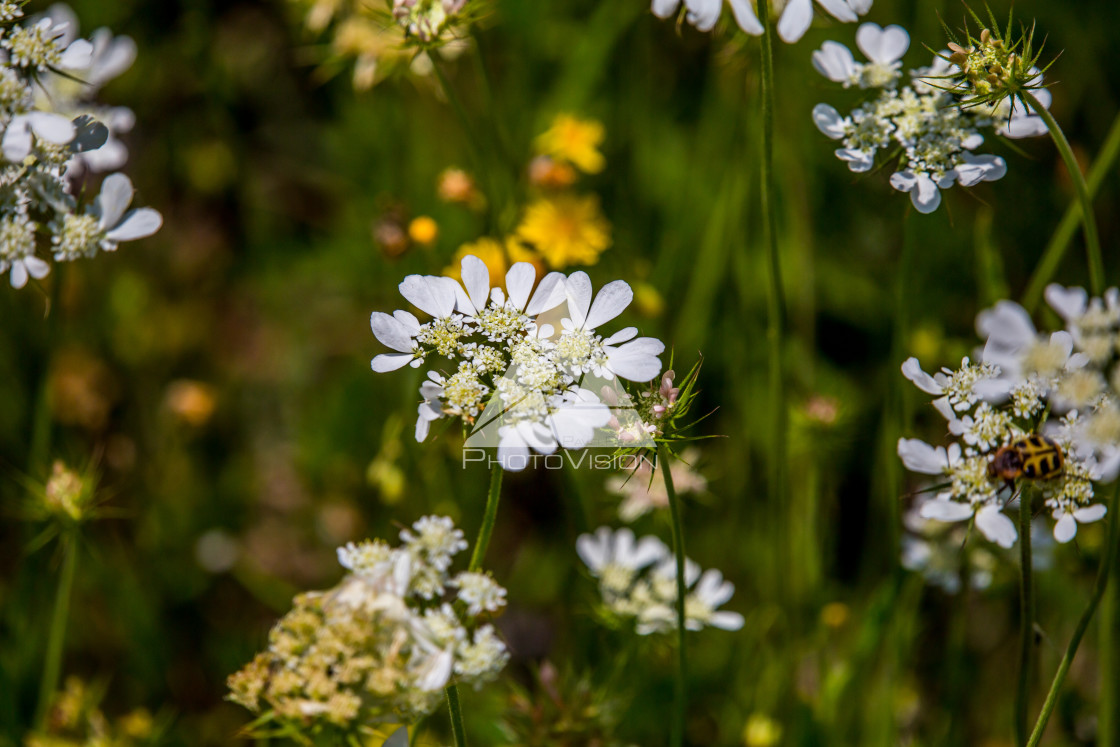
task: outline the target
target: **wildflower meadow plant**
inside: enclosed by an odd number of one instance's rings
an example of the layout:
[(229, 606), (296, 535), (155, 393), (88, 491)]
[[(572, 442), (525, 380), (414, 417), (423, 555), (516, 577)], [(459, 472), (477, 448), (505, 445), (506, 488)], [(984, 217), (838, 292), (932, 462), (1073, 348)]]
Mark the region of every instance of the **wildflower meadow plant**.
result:
[[(936, 397), (932, 404), (943, 417), (953, 440), (944, 446), (903, 438), (898, 442), (898, 453), (907, 468), (938, 481), (931, 490), (937, 494), (920, 505), (920, 517), (943, 522), (969, 521), (986, 539), (1004, 549), (1020, 543), (1022, 586), (1022, 658), (1016, 710), (1016, 730), (1025, 741), (1030, 652), (1034, 635), (1031, 523), (1037, 509), (1049, 514), (1055, 541), (1068, 544), (1077, 535), (1079, 526), (1096, 522), (1117, 511), (1115, 492), (1107, 504), (1101, 492), (1120, 475), (1120, 366), (1117, 362), (1120, 337), (1120, 291), (1111, 288), (1102, 298), (1090, 298), (1086, 290), (1051, 284), (1045, 294), (1053, 310), (1065, 321), (1065, 329), (1040, 333), (1023, 307), (1006, 300), (978, 315), (976, 327), (986, 340), (976, 361), (966, 357), (956, 369), (945, 368), (932, 375), (923, 371), (915, 357), (904, 362), (901, 373), (924, 392)], [(1034, 732), (1040, 736), (1053, 705), (1049, 698)], [(1051, 692), (1057, 692), (1065, 675), (1060, 669)], [(1070, 659), (1080, 640), (1078, 634), (1070, 644)], [(1005, 513), (1014, 504), (1018, 522)], [(1110, 521), (1109, 536), (1116, 534), (1114, 516)], [(1098, 596), (1094, 596), (1087, 614), (1092, 615)]]
[(112, 174), (104, 180), (100, 194), (84, 208), (74, 193), (74, 180), (84, 172), (117, 168), (127, 155), (117, 136), (131, 127), (131, 112), (99, 106), (92, 98), (100, 86), (129, 66), (136, 51), (131, 41), (100, 28), (90, 40), (76, 38), (76, 19), (63, 5), (40, 19), (23, 19), (20, 5), (13, 3), (0, 39), (0, 152), (3, 156), (0, 184), (0, 274), (7, 272), (13, 288), (23, 288), (30, 279), (44, 279), (52, 267), (43, 254), (51, 253), (56, 263), (95, 256), (100, 251), (114, 251), (120, 242), (152, 236), (162, 224), (160, 213), (150, 208), (129, 209), (133, 196), (132, 182), (123, 173)]
[[(457, 418), (477, 432), (497, 421), (497, 456), (504, 470), (519, 470), (527, 466), (531, 452), (548, 455), (559, 449), (585, 448), (612, 418), (611, 408), (582, 383), (588, 374), (603, 380), (649, 381), (659, 374), (664, 343), (651, 337), (639, 338), (633, 326), (604, 337), (597, 330), (623, 312), (634, 296), (625, 281), (613, 281), (595, 295), (586, 273), (549, 273), (537, 285), (535, 268), (527, 263), (516, 263), (506, 275), (506, 289), (492, 288), (486, 263), (471, 254), (462, 260), (463, 286), (447, 277), (409, 276), (400, 285), (401, 294), (432, 319), (422, 324), (410, 311), (374, 312), (370, 323), (379, 341), (398, 352), (378, 355), (372, 362), (373, 371), (382, 372), (428, 363), (428, 357), (439, 357), (454, 366), (454, 373), (430, 372), (420, 391), (422, 398), (415, 432), (417, 441), (426, 440), (432, 423), (446, 417)], [(496, 416), (488, 421), (482, 415), (491, 403)]]
[[(613, 530), (601, 526), (594, 534), (581, 535), (576, 544), (578, 555), (599, 583), (604, 619), (615, 625), (631, 625), (638, 635), (670, 632), (678, 627), (674, 607), (676, 600), (676, 568), (671, 551), (659, 538), (648, 536), (637, 540), (629, 528)], [(688, 630), (697, 631), (710, 627), (733, 631), (741, 629), (745, 621), (739, 613), (719, 609), (734, 593), (734, 585), (713, 568), (703, 572), (692, 560), (685, 560), (685, 584), (688, 591), (685, 606), (685, 625)]]
[(395, 548), (377, 539), (338, 547), (338, 560), (349, 574), (331, 590), (302, 594), (295, 599), (293, 608), (271, 631), (268, 649), (229, 679), (230, 699), (262, 716), (245, 730), (251, 735), (310, 739), (331, 737), (363, 741), (392, 724), (410, 725), (431, 712), (443, 701), (443, 689), (452, 681), (477, 687), (495, 677), (508, 662), (507, 648), (487, 619), (504, 608), (506, 591), (487, 574), (478, 571), (450, 572), (454, 557), (467, 547), (462, 534), (447, 517), (427, 516), (400, 533), (402, 544)]
[(848, 47), (828, 40), (813, 55), (814, 68), (830, 81), (876, 93), (845, 116), (829, 104), (818, 104), (813, 111), (813, 120), (822, 133), (843, 145), (835, 153), (855, 173), (866, 173), (875, 168), (879, 153), (900, 154), (889, 183), (897, 190), (908, 193), (915, 208), (922, 213), (931, 213), (941, 204), (941, 191), (957, 184), (968, 187), (1002, 178), (1008, 172), (1005, 160), (998, 156), (973, 152), (984, 143), (984, 131), (1012, 138), (1046, 134), (1040, 118), (1024, 107), (1012, 107), (1009, 102), (975, 102), (972, 90), (945, 84), (957, 67), (938, 55), (930, 66), (910, 71), (908, 84), (902, 84), (902, 60), (910, 43), (908, 32), (897, 24), (885, 28), (867, 22), (859, 27), (856, 42), (868, 61), (857, 62)]

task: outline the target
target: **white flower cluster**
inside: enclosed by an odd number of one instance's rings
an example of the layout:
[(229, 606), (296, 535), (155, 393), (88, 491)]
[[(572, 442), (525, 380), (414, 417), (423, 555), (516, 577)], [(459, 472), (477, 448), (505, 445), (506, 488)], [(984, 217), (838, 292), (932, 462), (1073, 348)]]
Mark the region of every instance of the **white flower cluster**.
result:
[[(592, 574), (598, 580), (606, 611), (613, 617), (633, 619), (637, 633), (641, 635), (669, 632), (677, 628), (677, 592), (675, 559), (669, 548), (656, 537), (646, 536), (637, 541), (634, 534), (628, 527), (614, 531), (607, 527), (601, 527), (592, 535), (581, 535), (577, 540), (577, 552)], [(733, 596), (734, 585), (724, 579), (719, 570), (712, 569), (702, 572), (695, 562), (686, 559), (685, 578), (687, 589), (685, 612), (687, 629), (697, 631), (709, 626), (726, 630), (738, 630), (744, 625), (744, 618), (739, 613), (717, 609)]]
[[(132, 183), (124, 174), (113, 174), (104, 180), (99, 196), (83, 210), (72, 193), (72, 181), (82, 173), (116, 169), (126, 161), (127, 151), (116, 137), (132, 128), (133, 116), (128, 109), (102, 107), (92, 100), (102, 85), (131, 66), (136, 50), (131, 38), (116, 37), (107, 29), (97, 29), (89, 40), (77, 38), (77, 21), (68, 7), (55, 5), (49, 14), (36, 20), (0, 28), (0, 274), (10, 271), (10, 285), (21, 289), (30, 278), (42, 279), (51, 269), (39, 250), (51, 252), (55, 261), (69, 261), (116, 249), (119, 242), (146, 237), (157, 231), (163, 221), (159, 213), (149, 208), (127, 210), (133, 195)], [(9, 23), (22, 16), (19, 3), (0, 3), (0, 23)], [(40, 247), (40, 235), (50, 235), (49, 246)]]
[(489, 574), (476, 572), (448, 573), (455, 555), (467, 547), (463, 534), (447, 517), (427, 516), (400, 533), (402, 545), (395, 548), (375, 539), (338, 548), (339, 561), (350, 572), (338, 586), (326, 592), (300, 595), (293, 610), (272, 629), (269, 649), (230, 679), (231, 699), (257, 712), (264, 704), (280, 719), (297, 719), (304, 726), (314, 722), (345, 730), (385, 721), (412, 722), (439, 706), (442, 689), (453, 681), (478, 686), (494, 678), (508, 662), (508, 651), (491, 624), (480, 624), (480, 616), (503, 609), (507, 593)]
[[(787, 43), (796, 43), (811, 26), (814, 14), (813, 0), (788, 0), (783, 3), (775, 3), (778, 16), (777, 29), (779, 37)], [(700, 31), (708, 32), (714, 28), (722, 13), (724, 0), (683, 0), (686, 20)], [(816, 0), (818, 4), (835, 19), (844, 22), (854, 22), (869, 11), (873, 0)], [(764, 30), (759, 20), (752, 0), (729, 0), (736, 22), (743, 31), (754, 36), (762, 35)], [(682, 0), (652, 0), (651, 7), (653, 13), (659, 17), (666, 18), (678, 13)]]
[(976, 326), (986, 341), (978, 363), (965, 359), (957, 370), (944, 369), (932, 376), (923, 371), (915, 357), (903, 363), (902, 373), (923, 391), (937, 396), (932, 405), (947, 419), (949, 432), (958, 439), (946, 447), (930, 445), (915, 439), (900, 439), (898, 453), (909, 470), (946, 479), (945, 489), (921, 508), (922, 517), (950, 522), (971, 519), (988, 539), (1008, 548), (1018, 539), (1015, 524), (1001, 511), (1010, 497), (1008, 484), (993, 461), (1001, 450), (1033, 434), (1040, 434), (1061, 450), (1063, 463), (1059, 474), (1017, 479), (1018, 487), (1038, 490), (1056, 523), (1053, 531), (1056, 541), (1066, 543), (1075, 536), (1078, 524), (1100, 520), (1107, 508), (1096, 501), (1095, 484), (1112, 482), (1120, 471), (1120, 319), (1120, 291), (1111, 288), (1102, 299), (1090, 299), (1083, 289), (1049, 285), (1046, 300), (1065, 321), (1067, 329), (1040, 335), (1023, 307), (1006, 300), (979, 315)]
[[(902, 59), (910, 44), (909, 34), (897, 24), (885, 28), (866, 22), (857, 30), (857, 44), (869, 61), (858, 63), (845, 45), (829, 40), (813, 53), (814, 68), (828, 79), (848, 87), (879, 91), (876, 97), (865, 101), (845, 117), (829, 104), (818, 104), (813, 110), (813, 120), (822, 133), (843, 145), (834, 152), (854, 173), (870, 172), (881, 149), (901, 148), (899, 169), (889, 179), (896, 190), (909, 193), (914, 207), (921, 213), (932, 213), (941, 203), (940, 191), (957, 183), (966, 187), (1001, 178), (1006, 172), (1006, 162), (996, 155), (973, 153), (985, 140), (980, 130), (990, 128), (1001, 136), (1016, 138), (1043, 134), (1047, 131), (1040, 117), (1006, 101), (995, 107), (989, 105), (961, 106), (961, 102), (969, 98), (969, 92), (947, 80), (958, 68), (939, 56), (929, 68), (910, 71), (910, 85), (900, 86)], [(1038, 99), (1048, 107), (1050, 98), (1046, 89), (1040, 89)]]
[(462, 285), (448, 277), (412, 275), (398, 286), (403, 297), (432, 318), (423, 324), (409, 311), (373, 312), (370, 323), (377, 339), (397, 353), (379, 355), (372, 360), (373, 371), (386, 372), (408, 365), (418, 367), (434, 354), (455, 365), (450, 372), (431, 371), (420, 389), (422, 398), (415, 438), (423, 442), (433, 421), (452, 415), (478, 430), (497, 423), (499, 461), (508, 470), (518, 470), (527, 465), (530, 450), (547, 455), (559, 449), (583, 449), (617, 412), (583, 384), (589, 375), (612, 383), (616, 377), (633, 381), (649, 381), (658, 375), (664, 343), (654, 338), (636, 338), (637, 330), (631, 326), (605, 338), (596, 330), (622, 313), (634, 296), (628, 284), (620, 280), (606, 284), (594, 298), (587, 273), (550, 273), (534, 288), (537, 273), (531, 263), (514, 263), (505, 277), (506, 290), (491, 288), (488, 268), (479, 258), (467, 254), (461, 264)]

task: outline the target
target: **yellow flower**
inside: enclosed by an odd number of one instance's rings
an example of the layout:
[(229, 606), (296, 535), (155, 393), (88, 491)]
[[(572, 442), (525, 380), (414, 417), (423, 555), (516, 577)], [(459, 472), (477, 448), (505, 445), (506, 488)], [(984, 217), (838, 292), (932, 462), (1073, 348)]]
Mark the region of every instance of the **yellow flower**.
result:
[(548, 265), (554, 268), (561, 268), (574, 264), (590, 265), (596, 263), (600, 254), (611, 245), (611, 225), (602, 215), (597, 197), (589, 196), (560, 195), (556, 197), (540, 199), (529, 206), (517, 232), (519, 238), (536, 249)]
[(412, 241), (423, 246), (428, 246), (434, 243), (439, 234), (439, 227), (435, 220), (428, 216), (419, 216), (410, 222), (408, 229), (409, 236)]
[(565, 113), (557, 116), (548, 130), (536, 138), (535, 144), (539, 153), (549, 156), (558, 161), (570, 163), (585, 173), (599, 173), (605, 166), (605, 159), (599, 149), (605, 135), (603, 124), (593, 120), (581, 120)]

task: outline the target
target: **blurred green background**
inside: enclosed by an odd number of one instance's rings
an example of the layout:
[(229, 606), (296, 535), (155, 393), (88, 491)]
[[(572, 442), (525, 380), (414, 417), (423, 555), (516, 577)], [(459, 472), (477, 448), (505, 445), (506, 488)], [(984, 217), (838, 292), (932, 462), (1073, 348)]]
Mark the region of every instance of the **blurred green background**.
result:
[[(451, 515), (474, 537), (485, 496), (486, 474), (460, 468), (455, 434), (417, 445), (411, 437), (420, 371), (372, 375), (369, 312), (403, 307), (395, 286), (407, 273), (440, 273), (461, 244), (487, 233), (485, 218), (437, 199), (436, 178), (448, 166), (470, 167), (469, 143), (430, 78), (400, 77), (355, 93), (347, 70), (326, 78), (317, 66), (325, 41), (302, 30), (299, 11), (280, 2), (74, 1), (85, 34), (103, 24), (138, 41), (139, 59), (101, 98), (137, 111), (128, 166), (142, 203), (160, 209), (167, 222), (156, 237), (65, 268), (59, 309), (48, 322), (41, 292), (0, 288), (0, 741), (19, 745), (33, 713), (59, 561), (54, 545), (26, 554), (33, 529), (17, 518), (27, 487), (32, 412), (41, 380), (50, 379), (54, 456), (96, 469), (111, 515), (85, 529), (63, 671), (105, 686), (104, 712), (113, 717), (144, 707), (167, 723), (161, 744), (230, 745), (249, 714), (223, 700), (225, 679), (266, 643), (267, 630), (299, 590), (327, 587), (341, 577), (333, 547), (364, 536), (387, 537), (429, 511)], [(635, 305), (624, 318), (669, 344), (684, 369), (703, 354), (700, 410), (716, 412), (700, 426), (700, 465), (710, 487), (685, 505), (689, 556), (734, 580), (743, 631), (692, 634), (688, 742), (697, 745), (1008, 745), (1016, 655), (1017, 591), (1014, 563), (1000, 565), (989, 590), (948, 594), (898, 566), (907, 483), (893, 450), (899, 434), (941, 440), (944, 422), (899, 375), (899, 363), (913, 353), (929, 368), (955, 363), (975, 345), (974, 314), (1000, 296), (1018, 297), (1074, 193), (1049, 139), (985, 144), (1009, 161), (1007, 178), (972, 189), (953, 188), (936, 214), (919, 216), (881, 174), (850, 174), (808, 116), (814, 104), (858, 101), (814, 73), (809, 54), (829, 37), (854, 47), (855, 27), (820, 18), (800, 44), (776, 46), (779, 222), (788, 299), (792, 496), (784, 505), (767, 496), (765, 270), (758, 207), (759, 119), (758, 42), (730, 29), (709, 36), (653, 18), (644, 0), (501, 0), (480, 30), (484, 60), (496, 85), (490, 106), (469, 55), (447, 68), (475, 121), (500, 124), (517, 164), (529, 161), (531, 140), (561, 111), (603, 121), (608, 168), (581, 186), (601, 196), (614, 244), (589, 271), (596, 286), (618, 277), (657, 290), (661, 301)], [(573, 545), (579, 532), (620, 521), (603, 472), (510, 474), (488, 563), (512, 600), (499, 624), (515, 655), (506, 677), (531, 697), (547, 700), (532, 674), (542, 661), (590, 682), (596, 705), (609, 685), (620, 743), (665, 744), (674, 663), (670, 646), (603, 630), (591, 616), (596, 586), (582, 575)], [(1053, 111), (1087, 165), (1105, 138), (1120, 99), (1120, 7), (1112, 0), (1061, 3), (1023, 0), (1016, 17), (1036, 20), (1056, 63)], [(1035, 708), (1088, 595), (1104, 527), (1093, 525), (1039, 574), (1040, 668)], [(1120, 672), (1098, 655), (1094, 623), (1045, 742), (1052, 745), (1118, 744), (1097, 736), (1100, 682)], [(904, 25), (913, 38), (905, 69), (925, 65), (944, 41), (938, 13), (955, 27), (965, 12), (956, 2), (877, 0), (866, 20)], [(502, 681), (463, 699), (475, 744), (508, 744), (495, 723), (516, 713), (514, 688)], [(371, 235), (385, 216), (431, 215), (441, 228), (435, 245), (387, 253)], [(1120, 182), (1113, 168), (1097, 198), (1108, 279), (1116, 283)], [(1078, 234), (1056, 279), (1077, 285), (1086, 277)], [(593, 730), (602, 707), (579, 712), (577, 694), (550, 705)], [(619, 650), (638, 647), (624, 676), (606, 683)], [(667, 518), (651, 514), (635, 530), (668, 538)], [(445, 713), (426, 722), (426, 745), (447, 737)], [(914, 252), (899, 305), (900, 249), (909, 240)], [(595, 744), (586, 736), (522, 744)]]

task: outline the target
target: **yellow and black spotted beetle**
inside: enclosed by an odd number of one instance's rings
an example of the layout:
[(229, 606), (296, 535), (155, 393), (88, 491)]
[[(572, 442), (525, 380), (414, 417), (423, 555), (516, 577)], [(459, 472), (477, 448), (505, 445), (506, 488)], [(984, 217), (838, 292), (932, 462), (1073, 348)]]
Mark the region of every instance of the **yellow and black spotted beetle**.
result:
[(1041, 480), (1059, 477), (1064, 472), (1064, 455), (1060, 446), (1050, 438), (1039, 434), (1031, 434), (1015, 440), (1011, 444), (1000, 447), (995, 453), (989, 465), (989, 475), (1003, 479), (1010, 484), (1019, 477)]

